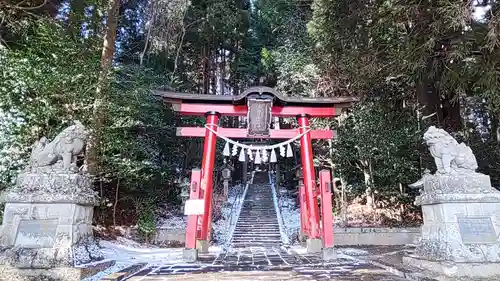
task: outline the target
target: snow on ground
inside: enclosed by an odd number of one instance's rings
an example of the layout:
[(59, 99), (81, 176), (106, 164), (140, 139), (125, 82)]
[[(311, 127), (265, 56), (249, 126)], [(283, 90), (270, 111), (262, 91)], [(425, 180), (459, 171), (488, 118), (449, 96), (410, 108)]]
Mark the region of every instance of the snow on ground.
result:
[(158, 223), (158, 227), (162, 228), (177, 229), (185, 229), (187, 224), (187, 216), (182, 215), (180, 216), (170, 216), (169, 218), (163, 219)]
[(159, 216), (157, 220), (157, 225), (159, 228), (180, 229), (185, 229), (187, 224), (187, 216), (186, 216), (178, 210), (173, 210), (166, 208), (168, 207), (164, 207), (159, 210)]
[[(221, 218), (212, 224), (214, 231), (214, 240), (217, 245), (223, 245), (227, 244), (230, 237), (232, 227), (236, 224), (235, 217), (236, 219), (243, 202), (243, 193), (245, 186), (241, 185), (236, 185), (229, 188), (228, 203), (223, 206), (221, 212)], [(159, 228), (178, 229), (185, 229), (187, 224), (187, 217), (178, 211), (170, 210), (166, 207), (159, 211), (160, 214), (158, 220), (157, 225)]]
[(283, 220), (284, 231), (288, 238), (291, 245), (298, 241), (298, 237), (300, 230), (300, 210), (296, 204), (296, 199), (292, 198), (288, 195), (288, 191), (281, 186), (278, 193), (278, 204)]
[(166, 248), (160, 249), (159, 247), (142, 245), (134, 241), (121, 237), (114, 241), (100, 241), (99, 243), (102, 248), (101, 251), (103, 253), (105, 260), (115, 260), (115, 265), (95, 275), (85, 279), (82, 281), (96, 281), (107, 275), (117, 272), (136, 263), (145, 263), (149, 265), (152, 264), (174, 263), (179, 262), (182, 258), (182, 249), (172, 249)]
[[(115, 260), (115, 265), (93, 276), (82, 280), (83, 281), (97, 281), (108, 275), (121, 270), (138, 263), (146, 263), (145, 267), (168, 264), (182, 264), (182, 248), (163, 248), (153, 245), (139, 243), (123, 237), (119, 237), (113, 241), (107, 241), (101, 240), (99, 244), (105, 260)], [(215, 255), (220, 254), (224, 248), (228, 246), (229, 241), (237, 221), (243, 202), (245, 189), (245, 185), (236, 185), (229, 189), (228, 203), (222, 209), (222, 216), (217, 222), (213, 223), (215, 245), (209, 248), (209, 252)], [(158, 219), (158, 227), (174, 229), (186, 229), (187, 217), (176, 211), (163, 208)]]
[(229, 189), (228, 203), (223, 206), (221, 210), (221, 217), (217, 221), (213, 223), (213, 237), (215, 244), (221, 247), (226, 247), (229, 243), (240, 212), (243, 204), (245, 189), (245, 185), (236, 185)]
[(352, 256), (365, 256), (369, 254), (369, 252), (365, 250), (354, 248), (340, 248), (336, 251), (339, 252), (345, 255)]
[[(121, 270), (134, 264), (141, 263), (145, 263), (147, 267), (156, 265), (173, 264), (180, 264), (184, 263), (182, 259), (182, 248), (161, 248), (150, 245), (141, 244), (131, 240), (123, 238), (119, 238), (114, 241), (100, 241), (99, 243), (102, 248), (101, 250), (106, 260), (115, 260), (116, 264), (108, 269), (81, 281), (97, 281), (108, 275)], [(209, 251), (214, 254), (219, 254), (222, 250), (218, 247), (210, 247)]]
[[(335, 250), (337, 258), (355, 261), (356, 262), (360, 262), (359, 258), (356, 258), (356, 256), (365, 256), (369, 253), (368, 252), (360, 249), (352, 248), (337, 248)], [(300, 245), (294, 245), (287, 249), (288, 254), (306, 255), (307, 253), (307, 248)]]

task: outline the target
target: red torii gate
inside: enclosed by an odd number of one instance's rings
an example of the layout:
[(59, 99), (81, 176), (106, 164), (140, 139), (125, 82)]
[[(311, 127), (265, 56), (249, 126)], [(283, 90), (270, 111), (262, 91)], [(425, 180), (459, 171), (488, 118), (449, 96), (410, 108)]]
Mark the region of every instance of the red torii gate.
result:
[[(192, 171), (190, 199), (203, 199), (203, 212), (189, 215), (186, 233), (186, 241), (185, 258), (195, 261), (199, 252), (208, 252), (211, 224), (213, 171), (215, 158), (216, 140), (216, 133), (220, 136), (229, 138), (290, 139), (300, 135), (301, 157), (303, 172), (303, 180), (300, 193), (301, 232), (307, 237), (308, 252), (318, 252), (323, 249), (324, 257), (329, 259), (333, 254), (333, 231), (331, 193), (331, 176), (328, 170), (321, 171), (319, 176), (320, 180), (319, 190), (316, 183), (311, 139), (331, 139), (335, 136), (333, 130), (309, 130), (310, 118), (326, 118), (333, 117), (339, 114), (343, 108), (349, 107), (356, 99), (348, 97), (338, 98), (307, 98), (285, 97), (270, 87), (251, 87), (238, 96), (220, 95), (205, 95), (160, 91), (155, 91), (155, 95), (161, 98), (166, 103), (171, 104), (174, 111), (183, 115), (200, 116), (206, 116), (206, 127), (177, 127), (177, 135), (187, 137), (204, 137), (204, 144), (201, 171), (196, 169)], [(232, 128), (223, 128), (218, 126), (219, 117), (224, 116), (248, 116), (248, 129)], [(300, 128), (294, 129), (270, 129), (271, 117), (296, 117)], [(322, 222), (321, 224), (317, 197), (321, 196)]]

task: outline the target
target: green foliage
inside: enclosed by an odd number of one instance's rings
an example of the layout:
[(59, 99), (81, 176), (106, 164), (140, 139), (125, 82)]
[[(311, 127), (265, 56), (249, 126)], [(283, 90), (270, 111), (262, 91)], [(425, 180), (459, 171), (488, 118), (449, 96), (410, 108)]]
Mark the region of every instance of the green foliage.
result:
[(25, 36), (18, 43), (18, 49), (1, 48), (0, 53), (0, 118), (3, 129), (0, 135), (0, 143), (2, 148), (0, 170), (0, 182), (7, 184), (12, 181), (17, 170), (23, 166), (30, 146), (35, 140), (44, 135), (52, 136), (63, 127), (69, 125), (71, 120), (79, 119), (84, 122), (88, 120), (94, 87), (97, 77), (99, 62), (97, 54), (90, 49), (84, 48), (73, 41), (66, 35), (63, 28), (55, 23), (44, 20), (39, 20), (26, 27)]
[(148, 199), (141, 201), (140, 205), (139, 214), (140, 214), (137, 223), (139, 235), (148, 241), (150, 241), (153, 235), (156, 231), (156, 215), (157, 203), (156, 205), (152, 198), (148, 198)]
[[(371, 177), (372, 183), (378, 191), (395, 191), (399, 189), (399, 183), (404, 185), (414, 182), (419, 176), (419, 157), (417, 145), (421, 137), (419, 132), (417, 119), (412, 113), (412, 109), (403, 107), (400, 100), (384, 98), (375, 100), (366, 100), (355, 106), (349, 114), (336, 127), (338, 131), (338, 136), (334, 141), (334, 161), (337, 165), (336, 170), (344, 176), (350, 183), (359, 183), (364, 181), (365, 174)], [(365, 187), (359, 191), (364, 191)]]
[[(32, 143), (42, 136), (53, 137), (63, 128), (71, 124), (72, 120), (79, 120), (88, 125), (94, 117), (92, 107), (99, 70), (99, 49), (90, 46), (85, 42), (76, 42), (68, 34), (64, 28), (53, 21), (42, 20), (33, 22), (15, 49), (4, 48), (0, 50), (1, 69), (0, 86), (0, 170), (0, 183), (7, 186), (12, 183), (17, 173), (25, 164)], [(176, 169), (183, 168), (180, 164), (185, 160), (182, 154), (172, 154), (186, 145), (187, 141), (175, 139), (174, 119), (172, 112), (151, 96), (151, 89), (160, 86), (164, 80), (164, 76), (149, 69), (132, 64), (122, 64), (114, 69), (105, 106), (105, 126), (102, 137), (98, 191), (102, 197), (102, 204), (99, 208), (98, 216), (104, 224), (111, 221), (112, 202), (118, 201), (118, 206), (126, 210), (118, 212), (126, 217), (133, 218), (140, 214), (133, 210), (140, 210), (135, 202), (151, 196), (156, 204), (161, 201), (175, 201), (177, 193), (176, 186), (174, 182)], [(190, 159), (189, 165), (196, 165), (200, 155)], [(118, 198), (114, 197), (118, 188)]]

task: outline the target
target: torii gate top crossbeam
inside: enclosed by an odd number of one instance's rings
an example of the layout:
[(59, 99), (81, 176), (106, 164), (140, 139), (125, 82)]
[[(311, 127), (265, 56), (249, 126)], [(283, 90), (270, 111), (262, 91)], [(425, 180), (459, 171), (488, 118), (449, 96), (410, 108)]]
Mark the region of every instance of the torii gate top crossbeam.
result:
[(306, 114), (312, 117), (332, 117), (338, 115), (342, 108), (350, 107), (357, 99), (353, 97), (313, 98), (291, 97), (285, 97), (272, 88), (259, 86), (249, 88), (241, 94), (236, 96), (226, 95), (210, 95), (181, 93), (157, 90), (153, 93), (165, 102), (172, 104), (173, 110), (185, 115), (200, 116), (205, 114), (206, 112), (215, 111), (222, 115), (231, 116), (246, 116), (248, 113), (247, 99), (251, 97), (264, 97), (268, 99), (272, 99), (272, 116), (281, 117), (294, 117), (300, 114)]

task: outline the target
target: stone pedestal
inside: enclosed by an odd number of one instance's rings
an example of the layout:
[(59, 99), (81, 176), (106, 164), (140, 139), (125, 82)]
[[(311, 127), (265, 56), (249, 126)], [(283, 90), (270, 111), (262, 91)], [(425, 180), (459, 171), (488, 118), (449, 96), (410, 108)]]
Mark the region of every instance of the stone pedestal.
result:
[[(416, 249), (417, 257), (409, 257), (404, 260), (410, 266), (417, 266), (429, 270), (435, 271), (448, 276), (487, 276), (500, 274), (500, 192), (491, 187), (489, 176), (483, 174), (470, 172), (465, 174), (456, 173), (441, 175), (427, 175), (423, 180), (423, 188), (421, 195), (417, 197), (416, 204), (422, 206), (424, 224), (421, 228), (421, 238)], [(478, 268), (488, 269), (488, 271), (477, 272)], [(459, 270), (457, 269), (476, 268), (475, 270)]]
[[(3, 221), (0, 233), (0, 265), (3, 271), (13, 268), (21, 275), (23, 270), (27, 270), (26, 281), (30, 278), (35, 269), (49, 269), (68, 268), (102, 259), (99, 249), (93, 238), (92, 224), (93, 208), (97, 202), (96, 196), (92, 189), (92, 182), (87, 176), (78, 173), (49, 171), (50, 172), (27, 172), (19, 174), (16, 186), (3, 193), (1, 198), (5, 205)], [(73, 273), (62, 280), (73, 280), (76, 275)], [(61, 270), (57, 272), (71, 272), (67, 270)]]
[(336, 260), (337, 258), (335, 250), (332, 246), (331, 248), (323, 248), (322, 251), (322, 260), (325, 261), (329, 261)]
[(209, 248), (210, 246), (209, 241), (205, 240), (196, 240), (196, 248), (199, 254), (200, 253), (207, 253), (209, 252)]
[(309, 238), (306, 241), (307, 254), (308, 253), (321, 253), (323, 248), (323, 244), (321, 239)]
[(185, 248), (183, 251), (183, 260), (187, 262), (193, 263), (197, 261), (198, 259), (198, 250), (196, 249), (191, 249)]

